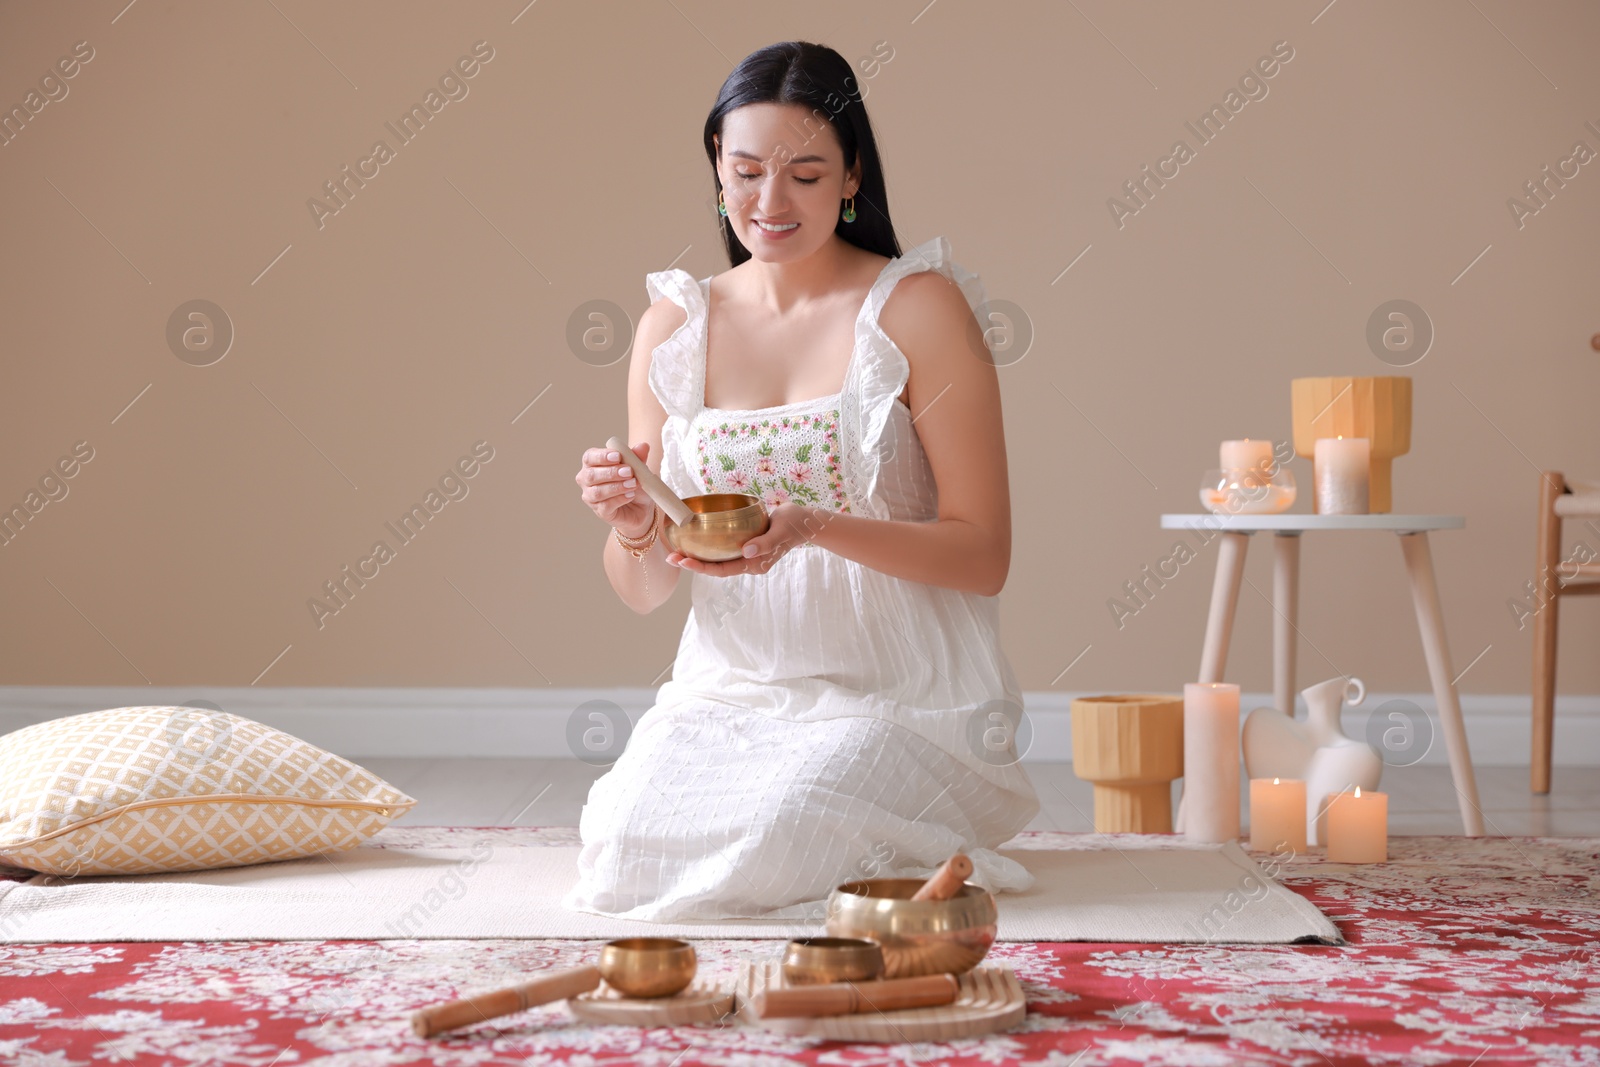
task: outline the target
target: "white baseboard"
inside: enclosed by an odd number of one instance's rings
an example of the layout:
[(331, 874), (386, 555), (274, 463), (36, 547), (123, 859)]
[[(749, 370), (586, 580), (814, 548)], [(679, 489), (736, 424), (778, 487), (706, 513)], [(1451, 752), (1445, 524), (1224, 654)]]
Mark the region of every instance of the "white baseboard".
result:
[[(569, 722), (586, 700), (613, 702), (633, 723), (654, 704), (655, 689), (329, 688), (0, 686), (0, 733), (71, 714), (123, 706), (180, 704), (200, 700), (293, 734), (329, 750), (351, 757), (574, 757), (567, 741)], [(1530, 697), (1486, 694), (1461, 696), (1473, 762), (1479, 766), (1527, 766), (1530, 758)], [(1554, 764), (1573, 767), (1600, 767), (1600, 696), (1578, 695), (1557, 699)], [(1032, 733), (1023, 757), (1025, 762), (1064, 762), (1071, 759), (1069, 708), (1075, 693), (1025, 692), (1026, 717)], [(1345, 710), (1345, 732), (1362, 738), (1368, 712), (1391, 699), (1410, 700), (1437, 723), (1431, 694), (1369, 694), (1361, 706)], [(1438, 730), (1422, 763), (1447, 763), (1443, 739)], [(1272, 703), (1269, 694), (1244, 693), (1241, 702), (1245, 711)]]

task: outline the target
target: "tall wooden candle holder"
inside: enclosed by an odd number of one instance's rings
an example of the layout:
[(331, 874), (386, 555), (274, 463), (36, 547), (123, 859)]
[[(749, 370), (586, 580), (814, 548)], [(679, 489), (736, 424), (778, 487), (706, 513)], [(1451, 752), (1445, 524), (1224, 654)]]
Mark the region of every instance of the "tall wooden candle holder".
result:
[(1073, 700), (1070, 708), (1074, 774), (1094, 784), (1094, 824), (1098, 832), (1172, 833), (1171, 781), (1183, 775), (1183, 700), (1181, 696), (1140, 694), (1088, 697)]
[(1293, 379), (1291, 385), (1293, 444), (1298, 455), (1312, 457), (1317, 438), (1366, 438), (1370, 441), (1369, 513), (1389, 513), (1392, 509), (1392, 459), (1410, 450), (1412, 415), (1412, 379), (1404, 376), (1375, 377), (1314, 377)]

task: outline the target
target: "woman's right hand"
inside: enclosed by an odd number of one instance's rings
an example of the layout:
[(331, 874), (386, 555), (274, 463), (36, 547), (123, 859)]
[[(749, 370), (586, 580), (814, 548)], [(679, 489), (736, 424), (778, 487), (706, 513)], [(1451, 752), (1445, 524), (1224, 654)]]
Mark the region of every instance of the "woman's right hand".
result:
[[(632, 460), (613, 450), (602, 447), (586, 449), (583, 454), (583, 465), (575, 477), (583, 499), (600, 518), (628, 537), (641, 537), (647, 533), (654, 518), (656, 505), (639, 487)], [(649, 442), (629, 445), (641, 461), (648, 460)]]

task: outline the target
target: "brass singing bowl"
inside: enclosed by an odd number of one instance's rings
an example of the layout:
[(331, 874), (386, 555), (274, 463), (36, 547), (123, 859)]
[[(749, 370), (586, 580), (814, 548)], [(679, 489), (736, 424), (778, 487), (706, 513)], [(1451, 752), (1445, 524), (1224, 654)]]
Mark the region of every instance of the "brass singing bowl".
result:
[(881, 946), (871, 939), (850, 937), (804, 937), (790, 940), (782, 964), (782, 972), (786, 982), (793, 985), (874, 980), (882, 977), (885, 967)]
[(745, 542), (767, 531), (770, 525), (769, 516), (759, 497), (750, 494), (730, 493), (715, 493), (684, 497), (683, 501), (694, 513), (686, 524), (679, 525), (666, 517), (661, 532), (670, 549), (704, 562), (722, 562), (742, 558), (742, 549)]
[(825, 931), (831, 936), (872, 939), (880, 944), (884, 962), (884, 979), (946, 973), (957, 975), (972, 969), (984, 958), (996, 938), (998, 913), (993, 894), (979, 886), (965, 882), (955, 896), (939, 901), (917, 901), (909, 899), (926, 883), (924, 878), (877, 878), (845, 882), (830, 893)]
[(671, 996), (687, 988), (694, 978), (697, 967), (695, 950), (690, 943), (678, 939), (654, 937), (633, 937), (609, 941), (602, 947), (598, 964), (602, 978), (620, 993), (630, 997), (650, 998)]

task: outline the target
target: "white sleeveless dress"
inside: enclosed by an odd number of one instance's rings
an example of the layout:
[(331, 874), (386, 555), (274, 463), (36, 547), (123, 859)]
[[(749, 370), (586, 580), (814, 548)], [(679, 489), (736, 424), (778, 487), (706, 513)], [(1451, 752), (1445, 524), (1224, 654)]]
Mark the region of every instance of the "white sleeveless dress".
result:
[[(717, 577), (689, 572), (693, 599), (672, 672), (611, 770), (594, 782), (580, 817), (580, 880), (561, 902), (568, 909), (640, 920), (816, 917), (836, 884), (861, 877), (924, 877), (958, 849), (973, 859), (973, 881), (994, 892), (1026, 889), (1034, 878), (1023, 866), (993, 851), (1029, 823), (1041, 806), (1017, 756), (1015, 736), (1022, 709), (1021, 690), (999, 642), (997, 598), (894, 577), (814, 545), (790, 549), (766, 574)], [(935, 482), (901, 394), (908, 380), (908, 361), (879, 326), (879, 314), (896, 281), (911, 273), (935, 269), (958, 284), (972, 308), (985, 299), (981, 280), (951, 261), (948, 240), (941, 235), (888, 262), (866, 298), (855, 325), (855, 346), (841, 393), (758, 411), (713, 409), (703, 406), (709, 281), (675, 268), (646, 276), (651, 301), (665, 295), (687, 310), (687, 321), (653, 352), (648, 381), (666, 411), (660, 474), (679, 496), (728, 491), (754, 492), (771, 506), (786, 499), (871, 518), (932, 522), (937, 516)]]

